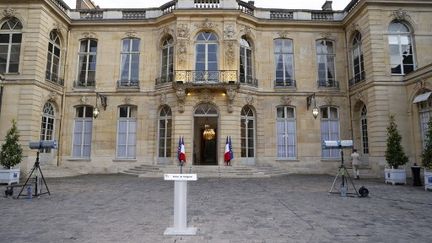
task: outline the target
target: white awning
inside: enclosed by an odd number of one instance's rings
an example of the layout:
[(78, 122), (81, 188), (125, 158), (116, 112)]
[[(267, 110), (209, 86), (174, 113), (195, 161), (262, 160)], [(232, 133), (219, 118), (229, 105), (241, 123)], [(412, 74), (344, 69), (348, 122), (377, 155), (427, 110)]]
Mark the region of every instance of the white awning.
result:
[(414, 104), (417, 103), (422, 102), (428, 100), (432, 93), (432, 92), (429, 92), (416, 96), (413, 102)]

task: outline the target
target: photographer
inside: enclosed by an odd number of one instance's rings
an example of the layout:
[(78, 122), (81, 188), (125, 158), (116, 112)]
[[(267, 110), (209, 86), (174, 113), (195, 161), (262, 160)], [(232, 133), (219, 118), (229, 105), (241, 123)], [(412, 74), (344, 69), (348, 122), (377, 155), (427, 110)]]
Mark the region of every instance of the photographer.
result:
[(356, 149), (353, 149), (353, 151), (351, 155), (352, 161), (353, 177), (357, 179), (359, 179), (359, 168), (360, 162), (359, 157), (360, 155), (358, 154)]

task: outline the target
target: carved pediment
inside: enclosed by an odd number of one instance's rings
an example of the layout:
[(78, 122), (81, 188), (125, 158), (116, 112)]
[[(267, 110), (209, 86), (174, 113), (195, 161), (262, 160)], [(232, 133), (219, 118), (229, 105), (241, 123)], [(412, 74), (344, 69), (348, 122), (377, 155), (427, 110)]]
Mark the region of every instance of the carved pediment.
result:
[(2, 12), (3, 16), (7, 18), (11, 18), (16, 16), (16, 10), (12, 8), (8, 7), (8, 8), (3, 10)]

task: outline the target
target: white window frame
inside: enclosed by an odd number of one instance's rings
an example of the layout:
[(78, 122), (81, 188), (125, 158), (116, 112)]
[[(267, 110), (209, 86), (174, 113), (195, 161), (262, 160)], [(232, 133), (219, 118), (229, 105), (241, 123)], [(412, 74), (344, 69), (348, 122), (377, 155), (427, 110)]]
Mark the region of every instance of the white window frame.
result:
[(418, 103), (419, 119), (420, 131), (422, 146), (423, 149), (426, 145), (426, 134), (428, 130), (428, 123), (430, 118), (432, 118), (432, 99), (430, 98), (425, 101), (421, 102)]
[[(338, 108), (333, 106), (324, 106), (326, 107), (321, 107), (320, 111), (321, 121), (320, 119), (321, 129), (321, 141), (325, 140), (324, 135), (325, 134), (329, 141), (330, 140), (340, 140), (340, 112)], [(335, 159), (340, 158), (340, 153), (339, 149), (326, 149), (322, 148), (322, 158), (325, 159)], [(337, 118), (332, 118), (331, 115), (331, 109), (336, 109), (337, 113)], [(337, 122), (337, 131), (333, 131), (331, 126), (333, 122)], [(328, 118), (323, 118), (324, 113), (321, 109), (327, 109)], [(323, 123), (327, 123), (328, 130), (326, 131), (323, 130)]]
[[(284, 38), (278, 38), (273, 40), (274, 47), (275, 77), (275, 86), (278, 87), (286, 87), (295, 86), (295, 73), (294, 50), (294, 44), (292, 39)], [(282, 61), (283, 73), (282, 77), (278, 77), (277, 74), (278, 60), (279, 56), (282, 56)], [(291, 63), (292, 68), (291, 72), (293, 77), (289, 78), (286, 75), (287, 71), (289, 74), (289, 70), (286, 69), (288, 59), (292, 60), (292, 65)], [(281, 42), (280, 44), (282, 47), (281, 53), (276, 51), (277, 42)], [(280, 81), (277, 80), (283, 79), (282, 80), (282, 85), (278, 85)], [(284, 47), (291, 46), (291, 49), (287, 48)]]
[[(336, 85), (336, 54), (335, 50), (336, 46), (334, 41), (326, 39), (321, 39), (316, 41), (316, 45), (317, 69), (317, 75), (319, 84), (321, 87), (324, 81), (326, 83), (325, 87), (335, 87)], [(326, 72), (325, 73), (325, 78), (324, 80), (320, 78), (319, 70), (320, 56), (326, 57), (324, 58), (325, 62), (324, 63)], [(319, 51), (318, 46), (320, 42), (324, 42), (326, 47), (327, 51), (323, 53), (319, 53)], [(331, 67), (334, 73), (334, 77), (333, 78), (329, 78), (328, 73), (329, 67)], [(333, 52), (331, 53), (328, 52), (328, 47), (329, 43), (331, 43)], [(332, 57), (333, 62), (331, 64), (329, 61), (329, 57)]]
[(360, 116), (360, 132), (361, 136), (362, 148), (363, 154), (369, 154), (369, 146), (368, 129), (367, 110), (366, 106), (364, 105), (362, 108)]
[[(41, 123), (41, 129), (40, 140), (54, 140), (55, 132), (55, 111), (54, 107), (51, 103), (47, 102), (43, 107), (43, 111)], [(40, 151), (43, 153), (49, 153), (51, 152), (51, 148), (47, 148)], [(52, 129), (49, 129), (51, 125)]]
[[(240, 53), (239, 72), (242, 68), (241, 61), (243, 61), (243, 67), (244, 75), (243, 79), (240, 75), (240, 83), (252, 84), (254, 83), (253, 79), (254, 75), (254, 70), (253, 63), (254, 65), (253, 55), (254, 55), (252, 46), (247, 38), (243, 36), (240, 41)], [(242, 54), (243, 56), (243, 60), (242, 59)], [(250, 63), (247, 61), (250, 60)], [(248, 55), (248, 51), (250, 51), (249, 53)], [(250, 68), (250, 72), (248, 71)]]
[[(361, 33), (357, 31), (355, 35), (354, 36), (352, 43), (351, 55), (352, 67), (352, 71), (354, 83), (357, 83), (365, 79), (364, 60), (363, 52), (362, 47), (362, 38)], [(355, 70), (355, 59), (358, 58), (359, 60), (359, 71), (358, 74)]]
[[(174, 69), (174, 41), (172, 37), (173, 36), (167, 36), (169, 37), (165, 38), (162, 44), (161, 53), (161, 83), (163, 83), (173, 81)], [(166, 64), (166, 68), (164, 71), (164, 61)], [(165, 50), (167, 54), (165, 59), (164, 54)]]
[[(412, 64), (413, 68), (412, 72), (416, 70), (415, 54), (414, 42), (413, 41), (411, 28), (407, 24), (402, 21), (394, 21), (390, 23), (389, 28), (390, 28), (392, 24), (400, 24), (404, 26), (404, 27), (408, 29), (408, 32), (393, 32), (389, 30), (389, 37), (388, 41), (389, 49), (390, 67), (390, 71), (391, 75), (406, 75), (407, 73), (404, 68), (403, 57), (403, 51), (401, 42), (401, 38), (405, 36), (406, 37), (408, 38), (410, 46), (411, 46)], [(392, 37), (396, 37), (398, 42), (399, 57), (400, 73), (393, 73), (392, 71), (391, 54), (390, 45), (391, 47), (390, 38)]]
[[(240, 122), (244, 124), (244, 127), (241, 126), (243, 124), (240, 124), (241, 129), (241, 134), (245, 133), (244, 134), (244, 138), (242, 135), (241, 138), (241, 157), (244, 158), (255, 158), (256, 148), (255, 150), (256, 144), (256, 124), (255, 113), (252, 108), (253, 107), (248, 106), (244, 106), (242, 109), (241, 114), (241, 118)], [(248, 126), (249, 122), (252, 122), (252, 124), (253, 135), (250, 139), (249, 132), (249, 128)], [(249, 141), (252, 140), (253, 147), (249, 147)], [(249, 150), (252, 149), (252, 156), (249, 156)], [(244, 140), (245, 144), (242, 143)], [(246, 109), (248, 109), (247, 111), (246, 113)], [(245, 115), (242, 114), (245, 113)]]
[[(119, 79), (123, 85), (131, 85), (131, 83), (135, 83), (138, 82), (139, 78), (140, 52), (140, 48), (141, 40), (138, 38), (123, 38), (121, 42), (120, 64), (120, 77)], [(138, 55), (138, 62), (136, 65), (138, 77), (136, 79), (132, 79), (132, 71), (134, 68), (132, 64), (132, 58), (134, 55)], [(123, 79), (122, 74), (124, 70), (122, 69), (124, 68), (122, 64), (125, 55), (128, 60), (129, 64), (127, 68), (128, 75), (127, 79)], [(129, 42), (129, 50), (124, 51), (123, 48), (125, 40)], [(133, 50), (133, 43), (134, 41), (138, 41), (138, 50)]]
[[(74, 125), (72, 143), (72, 157), (75, 158), (90, 159), (91, 155), (92, 135), (92, 131), (93, 119), (92, 115), (93, 111), (93, 107), (89, 106), (78, 106), (80, 107), (76, 107), (75, 112), (76, 110), (76, 115), (74, 121)], [(82, 130), (80, 131), (81, 139), (80, 143), (75, 145), (80, 146), (80, 150), (79, 154), (74, 154), (76, 128), (78, 123), (82, 123)], [(89, 127), (90, 125), (90, 130), (89, 135), (90, 139), (89, 144), (84, 144), (84, 141), (86, 133), (85, 134), (86, 128), (86, 123)], [(78, 117), (78, 110), (82, 107), (83, 109), (83, 115), (82, 117)], [(89, 148), (89, 154), (87, 155), (83, 154), (85, 153), (84, 147), (86, 146), (90, 147)], [(87, 108), (92, 110), (88, 112), (87, 112)], [(88, 113), (89, 116), (85, 116)]]
[[(0, 29), (0, 34), (10, 35), (9, 36), (9, 40), (7, 44), (0, 44), (1, 45), (7, 45), (7, 53), (6, 64), (4, 73), (18, 73), (19, 71), (20, 66), (21, 44), (23, 43), (22, 24), (17, 18), (10, 18), (8, 19), (2, 23), (1, 27), (5, 26), (3, 25), (8, 25), (9, 29)], [(10, 66), (12, 50), (12, 46), (19, 46), (18, 59), (18, 64), (17, 71), (15, 72), (10, 72)], [(18, 43), (12, 43), (12, 39), (13, 35), (17, 35), (17, 34), (21, 35), (21, 40), (18, 45)], [(14, 25), (13, 27), (9, 24), (12, 19), (16, 21)]]
[[(47, 63), (46, 74), (46, 79), (53, 82), (59, 82), (60, 76), (59, 78), (60, 71), (61, 55), (61, 51), (60, 38), (57, 32), (55, 31), (51, 31), (50, 36), (50, 38), (48, 46)], [(58, 65), (57, 73), (53, 72), (54, 65)], [(55, 55), (55, 51), (56, 47), (59, 51), (59, 56)], [(58, 60), (58, 63), (54, 64), (55, 58), (56, 56)], [(52, 49), (50, 51), (50, 44), (52, 45)]]
[[(84, 56), (85, 58), (86, 65), (85, 70), (85, 79), (83, 84), (77, 86), (85, 86), (83, 87), (91, 86), (95, 86), (96, 84), (96, 77), (97, 61), (97, 57), (98, 41), (95, 39), (87, 38), (89, 39), (84, 39), (80, 40), (79, 44), (78, 57), (77, 79), (77, 83), (80, 83), (80, 74), (82, 70), (81, 69), (80, 61), (79, 61), (81, 56)], [(95, 58), (95, 71), (94, 69), (95, 75), (95, 80), (89, 80), (89, 79), (88, 75), (90, 70), (89, 69), (90, 62), (89, 61), (90, 56), (94, 56)], [(96, 52), (91, 52), (90, 49), (90, 45), (91, 41), (95, 41), (96, 43)], [(81, 52), (80, 47), (81, 49), (81, 43), (83, 42), (87, 42), (87, 52)]]
[[(194, 81), (197, 82), (203, 82), (201, 81), (208, 82), (206, 81), (213, 82), (219, 82), (219, 44), (217, 35), (215, 33), (207, 31), (203, 31), (198, 33), (196, 40), (195, 47), (195, 70)], [(210, 45), (216, 45), (216, 70), (209, 70), (209, 50), (208, 50)], [(198, 45), (204, 45), (204, 70), (197, 70), (198, 58)], [(199, 37), (205, 33), (209, 33), (215, 37), (215, 40), (210, 40), (210, 38), (205, 38), (204, 40), (200, 40)]]
[[(158, 124), (158, 138), (157, 142), (158, 146), (158, 157), (161, 158), (170, 158), (171, 156), (172, 145), (172, 112), (170, 107), (168, 106), (163, 106), (159, 113)], [(161, 139), (161, 132), (162, 126), (161, 128), (160, 124), (162, 120), (164, 122), (165, 136)], [(161, 145), (160, 140), (163, 139), (164, 140), (163, 153), (164, 153), (161, 157), (160, 151), (162, 146)], [(168, 125), (170, 125), (170, 129), (171, 133), (169, 135), (168, 132)], [(166, 115), (161, 115), (164, 110)]]
[[(137, 127), (136, 110), (135, 106), (128, 105), (126, 106), (119, 106), (118, 111), (117, 131), (116, 148), (116, 158), (121, 159), (136, 159), (136, 151)], [(123, 122), (126, 126), (126, 131), (124, 132), (125, 136), (125, 144), (120, 144), (120, 126)], [(125, 108), (127, 112), (126, 117), (120, 117), (120, 109)], [(125, 146), (125, 155), (121, 155), (120, 152), (121, 151), (120, 146)], [(136, 132), (131, 132), (131, 127), (134, 126), (133, 130)], [(136, 137), (130, 141), (130, 136)], [(129, 153), (131, 147), (133, 152)]]
[[(276, 128), (277, 150), (277, 158), (281, 160), (283, 159), (288, 160), (295, 160), (297, 157), (297, 134), (296, 111), (295, 107), (287, 106), (278, 106), (276, 109)], [(279, 134), (282, 134), (283, 144), (284, 146), (283, 151), (279, 151), (280, 144), (279, 139)], [(278, 117), (278, 111), (281, 107), (283, 110), (283, 117)], [(288, 117), (288, 109), (292, 109), (293, 117)], [(283, 132), (279, 131), (279, 123), (283, 123)], [(295, 154), (290, 154), (289, 146), (294, 147), (293, 152)], [(293, 133), (289, 131), (290, 124), (294, 129)], [(291, 145), (289, 143), (290, 137), (295, 144)]]

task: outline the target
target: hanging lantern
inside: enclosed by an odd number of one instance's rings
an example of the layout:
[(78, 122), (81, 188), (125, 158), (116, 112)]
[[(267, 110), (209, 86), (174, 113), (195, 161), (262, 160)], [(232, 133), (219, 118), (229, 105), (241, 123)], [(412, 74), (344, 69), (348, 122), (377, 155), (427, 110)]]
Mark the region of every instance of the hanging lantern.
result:
[(214, 129), (210, 128), (210, 126), (209, 125), (205, 125), (205, 129), (203, 133), (203, 136), (205, 140), (213, 140), (215, 137), (215, 133)]

